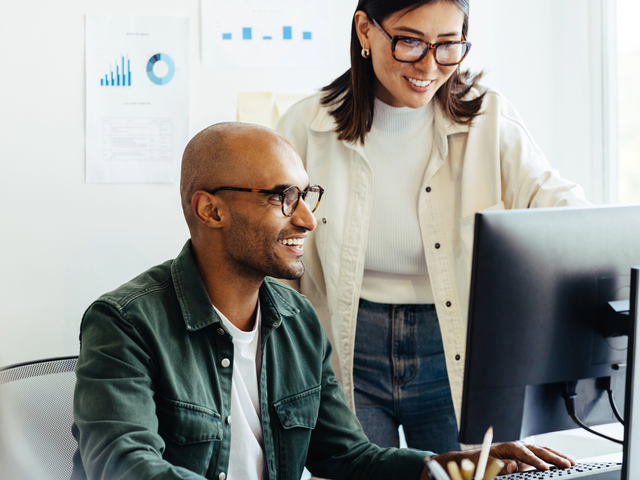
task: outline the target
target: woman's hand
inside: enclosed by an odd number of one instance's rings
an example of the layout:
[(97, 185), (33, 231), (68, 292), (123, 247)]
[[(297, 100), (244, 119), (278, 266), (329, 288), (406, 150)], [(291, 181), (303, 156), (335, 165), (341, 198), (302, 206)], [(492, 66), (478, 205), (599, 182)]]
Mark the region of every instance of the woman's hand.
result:
[[(502, 460), (505, 464), (499, 475), (509, 474), (529, 469), (532, 467), (538, 470), (549, 470), (550, 466), (555, 466), (559, 468), (568, 468), (576, 464), (576, 460), (572, 457), (555, 451), (545, 447), (530, 445), (519, 441), (515, 442), (503, 443), (494, 445), (491, 449), (488, 463), (490, 464), (493, 460), (498, 459)], [(462, 459), (469, 458), (476, 466), (480, 455), (480, 449), (461, 452), (452, 452), (432, 457), (432, 459), (438, 461), (446, 470), (448, 462), (455, 461), (459, 466)]]

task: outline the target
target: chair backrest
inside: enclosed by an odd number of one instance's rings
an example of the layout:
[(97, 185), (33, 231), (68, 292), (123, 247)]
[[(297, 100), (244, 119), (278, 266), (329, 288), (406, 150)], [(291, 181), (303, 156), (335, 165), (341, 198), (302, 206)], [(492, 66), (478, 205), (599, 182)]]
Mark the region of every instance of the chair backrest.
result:
[[(74, 454), (77, 448), (77, 443), (71, 432), (73, 421), (73, 398), (76, 379), (75, 372), (77, 356), (44, 360), (6, 367), (0, 371), (0, 397), (2, 401), (3, 419), (8, 420), (10, 424), (7, 430), (11, 432), (19, 449), (20, 461), (27, 463), (30, 470), (40, 472), (49, 480), (69, 480), (72, 470)], [(10, 438), (5, 439), (8, 445), (12, 445), (14, 439)]]

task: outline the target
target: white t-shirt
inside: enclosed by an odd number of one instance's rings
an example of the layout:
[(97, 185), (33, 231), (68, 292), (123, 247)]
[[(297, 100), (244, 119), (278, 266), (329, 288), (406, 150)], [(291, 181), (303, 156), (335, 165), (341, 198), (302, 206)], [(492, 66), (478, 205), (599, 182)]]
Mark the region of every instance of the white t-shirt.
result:
[(224, 325), (233, 338), (234, 352), (230, 414), (231, 436), (229, 465), (226, 480), (262, 480), (264, 476), (265, 463), (263, 445), (263, 437), (260, 416), (260, 410), (256, 359), (260, 359), (260, 322), (261, 318), (260, 305), (258, 301), (256, 316), (256, 320), (253, 330), (249, 332), (245, 332), (237, 328), (214, 306)]

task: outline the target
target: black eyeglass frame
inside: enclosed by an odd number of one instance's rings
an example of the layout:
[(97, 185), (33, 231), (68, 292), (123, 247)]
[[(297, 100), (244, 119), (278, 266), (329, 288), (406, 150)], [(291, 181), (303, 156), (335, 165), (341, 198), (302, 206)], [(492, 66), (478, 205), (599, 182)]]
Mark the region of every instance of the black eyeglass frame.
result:
[[(311, 211), (313, 213), (318, 207), (324, 191), (324, 189), (318, 185), (313, 185), (309, 186), (304, 190), (300, 190), (297, 186), (293, 185), (281, 190), (276, 190), (256, 189), (237, 187), (220, 187), (210, 190), (204, 190), (213, 195), (219, 191), (234, 191), (278, 195), (280, 199), (282, 212), (285, 217), (289, 217), (293, 215), (298, 206), (300, 198), (304, 199), (309, 192), (319, 193), (318, 200)], [(286, 193), (295, 188), (298, 192), (298, 196), (292, 209), (291, 213), (287, 214), (285, 212), (285, 197)]]
[[(389, 42), (391, 45), (391, 52), (394, 59), (402, 63), (416, 63), (422, 60), (432, 49), (434, 53), (434, 60), (438, 65), (445, 66), (450, 66), (459, 65), (467, 56), (472, 46), (471, 42), (466, 41), (465, 35), (462, 35), (463, 39), (462, 41), (451, 41), (432, 44), (416, 38), (417, 37), (401, 36), (390, 36), (373, 17), (368, 16), (372, 22)], [(397, 42), (408, 38), (415, 39), (424, 43), (427, 46), (421, 56), (415, 60), (401, 60), (397, 58), (395, 53)], [(466, 45), (466, 51), (460, 60), (455, 63), (442, 63), (437, 60), (436, 49), (444, 45)]]

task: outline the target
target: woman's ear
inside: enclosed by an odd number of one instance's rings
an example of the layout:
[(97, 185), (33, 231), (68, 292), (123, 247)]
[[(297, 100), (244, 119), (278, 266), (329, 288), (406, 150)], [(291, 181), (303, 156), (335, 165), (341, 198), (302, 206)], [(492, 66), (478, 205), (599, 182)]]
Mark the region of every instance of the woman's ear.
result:
[(192, 209), (197, 220), (202, 224), (210, 228), (221, 228), (226, 221), (228, 216), (228, 211), (224, 203), (219, 196), (213, 195), (205, 191), (199, 190), (193, 195), (191, 203)]
[(363, 11), (359, 10), (355, 12), (354, 18), (356, 33), (359, 39), (362, 48), (367, 49), (371, 48), (369, 36), (371, 29), (372, 25), (367, 14)]

